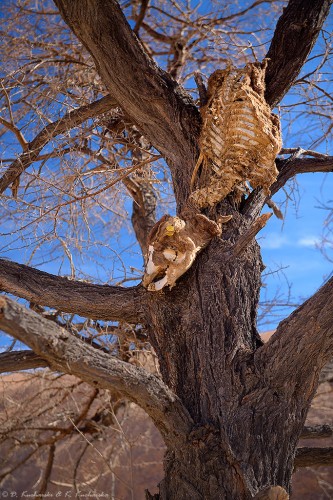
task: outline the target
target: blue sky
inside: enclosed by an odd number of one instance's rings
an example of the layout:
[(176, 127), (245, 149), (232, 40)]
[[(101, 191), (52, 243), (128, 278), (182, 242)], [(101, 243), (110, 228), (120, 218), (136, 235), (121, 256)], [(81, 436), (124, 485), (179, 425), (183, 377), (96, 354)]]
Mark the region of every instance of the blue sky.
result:
[[(263, 275), (282, 268), (282, 272), (277, 272), (264, 278), (268, 286), (263, 289), (263, 298), (267, 292), (267, 297), (273, 297), (277, 290), (280, 289), (280, 299), (283, 303), (291, 286), (291, 302), (296, 303), (302, 302), (316, 291), (330, 275), (332, 271), (332, 263), (325, 258), (319, 248), (325, 221), (328, 214), (326, 210), (321, 209), (320, 206), (332, 198), (332, 174), (302, 174), (297, 177), (298, 191), (295, 204), (290, 203), (284, 221), (280, 220), (273, 216), (269, 221), (267, 225), (258, 235), (258, 240), (261, 246), (264, 263), (267, 267)], [(262, 329), (274, 328), (279, 318), (274, 316)], [(283, 200), (283, 193), (278, 193), (273, 200)], [(292, 309), (282, 308), (283, 316)]]

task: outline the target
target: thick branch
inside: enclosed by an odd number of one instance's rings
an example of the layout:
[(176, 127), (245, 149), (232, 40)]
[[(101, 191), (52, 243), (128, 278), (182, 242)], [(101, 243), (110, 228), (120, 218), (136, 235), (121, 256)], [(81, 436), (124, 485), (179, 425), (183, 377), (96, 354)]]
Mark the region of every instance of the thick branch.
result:
[(333, 313), (332, 309), (333, 291), (333, 277), (316, 293), (286, 319), (280, 323), (275, 333), (268, 342), (257, 351), (255, 355), (256, 366), (261, 366), (265, 373), (265, 379), (272, 388), (276, 387), (278, 392), (282, 389), (307, 401), (311, 400), (318, 383), (320, 371), (331, 358), (333, 349)]
[(256, 235), (266, 224), (270, 217), (271, 217), (272, 213), (266, 213), (257, 218), (250, 227), (242, 234), (240, 236), (230, 251), (230, 254), (234, 257), (238, 255), (244, 251), (244, 250), (250, 243)]
[(165, 157), (171, 170), (176, 200), (180, 211), (189, 194), (190, 179), (198, 153), (198, 142), (201, 120), (200, 114), (191, 96), (167, 73), (161, 70), (147, 54), (129, 25), (116, 0), (54, 0), (63, 18), (93, 57), (97, 70), (106, 86), (130, 120), (153, 146)]
[(0, 259), (0, 290), (7, 292), (37, 304), (52, 307), (64, 312), (74, 313), (88, 318), (104, 320), (125, 321), (129, 323), (140, 323), (144, 317), (144, 313), (146, 290), (141, 286), (125, 288), (115, 286), (99, 285), (70, 280), (40, 271), (27, 266)]
[[(325, 173), (333, 171), (333, 157), (315, 152), (311, 152), (311, 157), (305, 157), (305, 155), (310, 155), (310, 153), (298, 147), (289, 158), (285, 159), (280, 158), (276, 159), (276, 165), (279, 172), (277, 180), (271, 187), (271, 195), (273, 195), (286, 184), (286, 182), (297, 174), (321, 172)], [(242, 210), (243, 214), (251, 219), (256, 218), (267, 200), (267, 196), (262, 189), (254, 189), (246, 201)]]
[(331, 437), (333, 434), (333, 425), (324, 424), (323, 425), (305, 426), (302, 431), (300, 438), (303, 439), (314, 439)]
[(38, 355), (33, 352), (34, 351), (25, 350), (23, 351), (19, 351), (5, 352), (0, 354), (0, 373), (21, 371), (31, 369), (43, 367), (48, 367), (49, 363)]
[(266, 74), (266, 100), (273, 107), (280, 101), (289, 89), (298, 75), (308, 56), (314, 45), (325, 20), (330, 10), (331, 0), (290, 0), (278, 22), (275, 31), (269, 50), (266, 57), (270, 59)]
[(297, 449), (295, 461), (295, 467), (324, 466), (329, 466), (333, 465), (333, 447), (324, 448), (320, 448), (304, 447)]
[(7, 298), (1, 297), (0, 302), (0, 328), (10, 335), (26, 344), (49, 363), (53, 369), (74, 375), (95, 387), (107, 389), (114, 388), (143, 408), (154, 421), (164, 437), (167, 443), (171, 444), (175, 440), (183, 439), (190, 430), (191, 426), (191, 419), (180, 401), (159, 378), (142, 369), (121, 361), (82, 342), (53, 322), (47, 320), (36, 313)]
[(288, 180), (298, 174), (304, 173), (327, 172), (333, 172), (333, 156), (322, 155), (322, 157), (297, 157), (284, 160), (280, 159), (276, 160), (277, 167), (280, 172), (276, 182), (271, 186), (271, 193), (275, 194), (279, 189), (285, 185)]
[(189, 155), (193, 160), (197, 150), (193, 149), (199, 130), (199, 113), (190, 96), (166, 73), (157, 67), (145, 52), (129, 25), (116, 0), (105, 1), (101, 0), (54, 0), (64, 20), (93, 56), (98, 71), (108, 89), (124, 111), (154, 146), (166, 157), (177, 163)]
[(18, 176), (22, 174), (32, 163), (38, 159), (40, 153), (47, 143), (53, 138), (81, 124), (88, 119), (99, 115), (108, 111), (116, 105), (115, 101), (112, 97), (108, 95), (95, 102), (79, 108), (67, 113), (60, 119), (44, 127), (32, 141), (26, 145), (24, 152), (10, 165), (0, 179), (0, 195), (4, 192), (6, 188), (12, 184)]

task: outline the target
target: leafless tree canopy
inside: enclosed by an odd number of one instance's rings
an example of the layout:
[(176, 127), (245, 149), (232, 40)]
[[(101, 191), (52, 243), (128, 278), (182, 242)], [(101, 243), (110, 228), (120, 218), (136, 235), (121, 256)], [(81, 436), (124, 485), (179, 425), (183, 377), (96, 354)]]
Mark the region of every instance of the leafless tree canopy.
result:
[[(318, 384), (320, 371), (333, 355), (332, 280), (279, 324), (276, 334), (263, 346), (257, 328), (262, 262), (255, 236), (270, 217), (260, 211), (268, 204), (279, 217), (279, 211), (263, 188), (247, 186), (240, 197), (233, 192), (200, 212), (215, 222), (232, 217), (172, 289), (154, 293), (141, 286), (149, 232), (163, 214), (180, 215), (188, 210), (192, 175), (200, 153), (200, 131), (208, 77), (216, 70), (267, 60), (264, 97), (267, 104), (281, 118), (283, 146), (276, 159), (277, 179), (270, 188), (271, 196), (283, 189), (288, 197), (289, 181), (304, 172), (332, 172), (332, 46), (330, 0), (239, 0), (234, 2), (154, 0), (53, 0), (5, 0), (2, 11), (1, 44), (0, 134), (1, 138), (0, 203), (1, 207), (0, 324), (3, 335), (0, 372), (7, 373), (38, 368), (33, 374), (4, 376), (3, 380), (29, 387), (20, 415), (14, 418), (15, 408), (3, 401), (0, 445), (9, 457), (0, 467), (0, 480), (4, 483), (34, 457), (44, 464), (36, 488), (41, 494), (49, 491), (60, 447), (67, 442), (73, 447), (71, 488), (81, 489), (80, 465), (89, 463), (91, 442), (106, 463), (105, 474), (116, 480), (112, 459), (116, 452), (103, 428), (120, 429), (131, 401), (149, 414), (166, 444), (165, 476), (154, 499), (250, 498), (278, 485), (288, 494), (299, 436), (331, 432), (329, 428), (303, 429), (306, 415)], [(332, 449), (324, 451), (298, 450), (296, 464), (332, 463)], [(326, 243), (331, 243), (331, 215), (325, 233)], [(86, 488), (96, 483), (99, 473), (93, 470)], [(96, 441), (106, 442), (104, 452)]]

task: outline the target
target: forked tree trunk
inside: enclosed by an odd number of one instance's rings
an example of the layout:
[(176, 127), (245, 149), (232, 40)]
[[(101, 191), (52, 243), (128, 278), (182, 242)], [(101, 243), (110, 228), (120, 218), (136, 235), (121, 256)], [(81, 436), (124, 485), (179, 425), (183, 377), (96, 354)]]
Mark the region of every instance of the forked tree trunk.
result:
[[(304, 423), (308, 402), (293, 400), (288, 387), (280, 386), (278, 380), (269, 380), (265, 375), (264, 368), (254, 362), (254, 353), (261, 344), (256, 328), (256, 317), (261, 279), (262, 264), (258, 244), (253, 241), (240, 257), (233, 259), (228, 252), (232, 242), (216, 240), (199, 257), (193, 266), (171, 292), (150, 293), (151, 311), (150, 335), (159, 359), (163, 379), (181, 399), (194, 421), (194, 430), (182, 440), (169, 444), (165, 459), (165, 477), (160, 486), (160, 500), (181, 499), (250, 499), (258, 492), (272, 485), (280, 485), (289, 491), (296, 444)], [(233, 233), (229, 230), (228, 238)]]
[[(296, 321), (296, 337), (304, 345), (293, 344), (286, 370), (278, 376), (284, 357), (289, 355), (290, 339), (295, 332), (291, 326), (289, 334), (270, 343), (271, 351), (261, 350), (256, 328), (256, 314), (259, 297), (262, 265), (258, 245), (253, 241), (238, 257), (232, 257), (232, 246), (244, 226), (244, 217), (236, 210), (223, 238), (213, 241), (171, 292), (149, 293), (149, 311), (146, 325), (153, 346), (158, 356), (163, 380), (179, 398), (195, 423), (188, 435), (174, 433), (168, 438), (170, 419), (160, 422), (164, 402), (173, 399), (166, 391), (158, 407), (159, 428), (167, 441), (165, 469), (166, 476), (160, 487), (160, 500), (228, 499), (248, 499), (271, 485), (280, 485), (289, 491), (295, 449), (319, 375), (332, 347), (331, 308), (327, 303), (331, 298), (330, 284), (307, 306), (302, 306), (304, 319)], [(136, 37), (115, 0), (54, 0), (66, 22), (92, 55), (103, 82), (125, 114), (149, 142), (164, 156), (170, 168), (178, 212), (182, 212), (190, 194), (190, 181), (199, 152), (200, 115), (192, 99), (168, 74), (157, 68)], [(291, 0), (280, 18), (267, 56), (269, 61), (266, 77), (266, 101), (271, 106), (278, 103), (297, 76), (318, 36), (331, 4), (330, 0)], [(120, 383), (119, 376), (114, 378), (124, 394), (136, 401), (132, 381), (138, 382), (138, 376)], [(156, 397), (151, 397), (149, 384), (140, 405), (147, 410), (156, 403)], [(292, 174), (287, 162), (275, 188), (279, 189)], [(297, 333), (311, 321), (310, 334), (305, 342)], [(326, 310), (319, 323), (314, 320), (314, 313)], [(96, 303), (91, 312), (88, 307), (88, 317), (97, 318)], [(295, 375), (293, 361), (303, 366)], [(271, 352), (281, 345), (276, 361)], [(175, 423), (183, 420), (170, 411)], [(127, 291), (120, 289), (116, 295), (127, 296)], [(141, 298), (139, 287), (135, 292), (136, 301)], [(102, 302), (101, 319), (107, 306)], [(114, 315), (108, 317), (118, 321), (118, 311)], [(13, 328), (3, 321), (13, 335)], [(258, 193), (264, 203), (266, 195)], [(271, 375), (269, 363), (274, 367)], [(82, 366), (78, 363), (77, 374)]]

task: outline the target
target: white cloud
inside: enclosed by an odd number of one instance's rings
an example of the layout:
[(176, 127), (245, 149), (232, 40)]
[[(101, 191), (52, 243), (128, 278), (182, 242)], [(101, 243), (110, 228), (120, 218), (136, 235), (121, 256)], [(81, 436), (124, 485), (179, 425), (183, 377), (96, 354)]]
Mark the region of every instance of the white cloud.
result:
[(307, 237), (300, 238), (297, 242), (298, 245), (304, 247), (315, 247), (320, 244), (320, 240), (318, 237), (314, 236), (305, 236)]
[(286, 236), (278, 233), (274, 233), (272, 232), (259, 239), (259, 243), (261, 247), (261, 248), (268, 249), (279, 249), (288, 245), (289, 244), (288, 239)]

